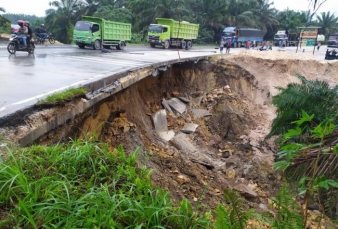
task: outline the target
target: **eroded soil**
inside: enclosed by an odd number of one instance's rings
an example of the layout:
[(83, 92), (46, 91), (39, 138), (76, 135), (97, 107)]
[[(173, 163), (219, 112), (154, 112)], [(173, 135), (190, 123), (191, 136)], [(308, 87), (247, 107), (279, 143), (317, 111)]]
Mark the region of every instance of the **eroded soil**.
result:
[[(114, 148), (122, 144), (126, 152), (134, 152), (138, 147), (140, 151), (139, 163), (153, 170), (152, 177), (153, 184), (171, 192), (171, 196), (178, 201), (185, 197), (195, 203), (201, 197), (202, 203), (214, 207), (225, 200), (222, 191), (226, 188), (235, 188), (246, 198), (247, 204), (259, 210), (269, 206), (268, 199), (276, 194), (282, 182), (282, 176), (271, 168), (276, 150), (272, 139), (264, 140), (269, 130), (271, 121), (274, 117), (274, 109), (270, 103), (272, 96), (278, 93), (276, 86), (285, 86), (289, 83), (297, 80), (294, 74), (299, 73), (310, 79), (324, 79), (335, 85), (337, 81), (338, 63), (322, 63), (312, 60), (289, 59), (285, 58), (271, 60), (245, 53), (223, 57), (216, 57), (204, 62), (179, 64), (173, 66), (156, 77), (151, 76), (112, 96), (57, 130), (39, 139), (39, 144), (47, 144), (76, 137), (84, 137), (84, 133), (94, 134)], [(178, 148), (172, 141), (163, 140), (155, 131), (152, 116), (163, 108), (162, 99), (168, 100), (172, 98), (184, 98), (187, 109), (184, 113), (172, 115), (167, 111), (168, 129), (174, 131), (176, 135), (182, 134), (181, 130), (186, 123), (193, 123), (199, 125), (194, 133), (181, 135), (197, 150), (193, 152)], [(1, 129), (0, 134), (15, 140), (19, 133), (31, 130), (34, 126), (59, 112), (58, 107), (29, 116), (26, 120), (27, 125), (10, 128)], [(198, 117), (191, 111), (198, 108), (208, 110), (212, 116)], [(61, 109), (67, 109), (68, 104)]]

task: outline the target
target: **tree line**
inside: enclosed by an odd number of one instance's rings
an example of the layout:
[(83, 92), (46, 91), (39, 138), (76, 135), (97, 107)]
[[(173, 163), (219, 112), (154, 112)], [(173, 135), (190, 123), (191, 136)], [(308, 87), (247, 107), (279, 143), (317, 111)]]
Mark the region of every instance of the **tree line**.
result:
[[(287, 10), (279, 11), (274, 7), (274, 3), (269, 0), (59, 0), (50, 2), (51, 9), (46, 10), (46, 17), (43, 19), (47, 29), (52, 32), (56, 39), (64, 43), (72, 43), (72, 32), (75, 24), (83, 15), (100, 17), (109, 20), (123, 22), (132, 24), (132, 42), (138, 42), (145, 41), (149, 24), (156, 22), (156, 18), (160, 17), (186, 21), (200, 25), (199, 37), (197, 42), (202, 43), (210, 43), (217, 42), (223, 29), (227, 26), (249, 27), (261, 29), (266, 32), (265, 39), (272, 39), (277, 30), (281, 30), (296, 31), (298, 26), (317, 25), (322, 28), (320, 32), (326, 36), (336, 31), (337, 27), (338, 19), (332, 12), (324, 12), (318, 15), (312, 13), (326, 0), (308, 0), (314, 7), (306, 11), (301, 11)], [(14, 23), (16, 22), (9, 18), (10, 14), (2, 14)]]

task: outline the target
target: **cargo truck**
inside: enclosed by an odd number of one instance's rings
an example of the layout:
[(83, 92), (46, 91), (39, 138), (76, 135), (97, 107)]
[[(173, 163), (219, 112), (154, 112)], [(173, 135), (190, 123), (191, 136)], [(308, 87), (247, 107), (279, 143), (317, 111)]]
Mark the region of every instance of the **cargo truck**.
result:
[(287, 46), (288, 44), (288, 33), (284, 30), (278, 30), (276, 34), (274, 36), (274, 44), (275, 46), (279, 46), (280, 43), (283, 46)]
[(245, 46), (247, 41), (250, 40), (252, 45), (254, 41), (255, 42), (257, 46), (261, 44), (263, 42), (264, 32), (261, 30), (253, 28), (246, 28), (230, 27), (226, 27), (223, 31), (221, 39), (224, 39), (227, 43), (229, 39), (231, 39), (231, 43), (234, 48), (238, 47)]
[(102, 47), (109, 49), (111, 47), (116, 47), (117, 50), (123, 50), (126, 45), (126, 41), (131, 41), (131, 24), (110, 21), (95, 17), (83, 16), (81, 21), (79, 21), (75, 24), (73, 36), (73, 40), (79, 48), (85, 48), (85, 46), (92, 47), (94, 50), (99, 49)]
[(337, 48), (338, 48), (338, 33), (334, 34), (333, 34), (329, 36), (328, 41), (328, 47)]
[(161, 46), (165, 49), (168, 49), (170, 47), (179, 47), (183, 49), (189, 49), (193, 46), (193, 42), (198, 36), (199, 25), (183, 21), (176, 21), (172, 19), (164, 18), (156, 18), (158, 24), (151, 24), (148, 29), (148, 42), (153, 49), (156, 46)]

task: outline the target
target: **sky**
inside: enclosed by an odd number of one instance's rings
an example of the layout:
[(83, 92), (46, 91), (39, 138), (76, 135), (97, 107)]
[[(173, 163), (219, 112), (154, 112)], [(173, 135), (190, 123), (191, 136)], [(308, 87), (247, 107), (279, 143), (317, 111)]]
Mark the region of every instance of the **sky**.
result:
[[(40, 16), (45, 16), (45, 10), (51, 8), (48, 3), (53, 0), (0, 0), (0, 7), (5, 8), (6, 12), (9, 13), (26, 14)], [(280, 10), (284, 10), (288, 8), (291, 10), (301, 11), (310, 9), (308, 0), (270, 0), (270, 2), (273, 1), (276, 9)], [(325, 12), (329, 11), (334, 12), (338, 18), (338, 0), (327, 0), (321, 7), (318, 12)]]

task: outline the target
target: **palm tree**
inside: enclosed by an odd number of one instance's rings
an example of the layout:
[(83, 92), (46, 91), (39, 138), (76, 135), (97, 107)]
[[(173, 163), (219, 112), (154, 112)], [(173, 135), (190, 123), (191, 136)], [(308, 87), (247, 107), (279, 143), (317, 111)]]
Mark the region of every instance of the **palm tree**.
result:
[(272, 7), (274, 3), (269, 0), (257, 0), (257, 7), (256, 7), (252, 10), (254, 14), (257, 18), (257, 26), (263, 30), (265, 32), (267, 32), (268, 28), (272, 29), (274, 26), (279, 24), (279, 23), (276, 17), (276, 9), (272, 8)]
[(180, 1), (174, 0), (155, 0), (151, 1), (147, 0), (130, 0), (128, 4), (129, 9), (132, 11), (135, 16), (135, 21), (134, 26), (137, 26), (141, 30), (145, 31), (144, 29), (150, 25), (148, 24), (154, 23), (156, 18), (172, 18), (177, 20), (181, 20), (183, 15), (191, 13), (186, 9), (185, 4)]
[(337, 27), (338, 17), (335, 16), (334, 13), (332, 15), (330, 11), (326, 12), (322, 12), (320, 16), (317, 15), (317, 18), (319, 26), (321, 26), (322, 33), (326, 36), (324, 37), (326, 37), (330, 34), (337, 30)]
[(79, 17), (78, 12), (84, 8), (91, 4), (86, 1), (82, 0), (58, 0), (60, 1), (55, 1), (48, 3), (55, 8), (53, 8), (46, 10), (46, 17), (45, 21), (48, 29), (52, 31), (56, 38), (60, 41), (64, 43), (70, 43), (72, 39), (73, 26)]
[(0, 12), (6, 12), (6, 10), (2, 7), (0, 7)]

